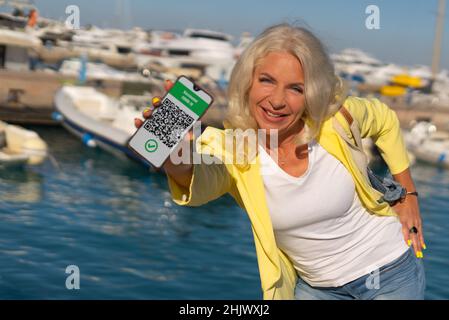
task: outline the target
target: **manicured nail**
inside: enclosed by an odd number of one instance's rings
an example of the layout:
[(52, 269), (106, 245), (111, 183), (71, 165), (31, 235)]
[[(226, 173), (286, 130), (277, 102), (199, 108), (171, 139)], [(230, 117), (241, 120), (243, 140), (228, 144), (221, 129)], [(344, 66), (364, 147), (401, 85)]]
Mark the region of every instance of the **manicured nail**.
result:
[(411, 240), (408, 240), (407, 243), (409, 247), (411, 246), (412, 242)]
[(147, 109), (144, 109), (143, 113), (146, 113), (152, 109), (149, 108), (145, 108)]
[(160, 102), (160, 98), (156, 97), (155, 96), (152, 100), (152, 103), (155, 104), (159, 103)]
[(420, 251), (419, 250), (416, 254), (417, 258), (423, 259), (421, 258), (423, 258), (423, 253)]
[(424, 242), (422, 246), (425, 251), (427, 248), (425, 244), (424, 245)]

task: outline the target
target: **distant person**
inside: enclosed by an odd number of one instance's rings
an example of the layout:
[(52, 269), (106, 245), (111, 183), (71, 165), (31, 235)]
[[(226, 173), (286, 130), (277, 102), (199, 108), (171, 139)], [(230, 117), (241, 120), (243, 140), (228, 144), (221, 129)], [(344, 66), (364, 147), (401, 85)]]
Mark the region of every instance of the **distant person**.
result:
[(33, 28), (34, 28), (37, 22), (38, 17), (38, 13), (36, 9), (31, 9), (28, 16), (28, 21), (27, 26)]
[[(199, 206), (228, 193), (246, 210), (252, 225), (264, 299), (424, 299), (425, 277), (422, 259), (425, 247), (417, 196), (409, 167), (409, 161), (396, 114), (379, 100), (346, 96), (344, 87), (335, 75), (333, 66), (320, 41), (308, 30), (286, 24), (269, 27), (249, 45), (235, 65), (229, 83), (229, 113), (225, 124), (227, 129), (267, 129), (266, 141), (259, 140), (254, 161), (250, 161), (250, 147), (244, 150), (249, 159), (245, 163), (175, 164), (169, 159), (164, 165), (173, 199), (179, 205)], [(343, 136), (336, 129), (336, 123), (349, 129), (349, 122), (358, 126), (362, 137), (371, 137), (378, 147), (394, 178), (410, 192), (392, 207), (381, 200), (379, 192), (374, 189), (360, 170), (347, 142)], [(208, 127), (197, 142), (202, 146), (200, 152), (218, 157), (235, 151), (223, 148), (225, 137), (233, 132)], [(271, 147), (270, 138), (275, 139), (274, 130), (278, 138), (277, 148)], [(141, 127), (143, 120), (135, 119), (135, 127)], [(151, 117), (152, 111), (148, 110), (143, 113), (144, 118)], [(154, 107), (160, 105), (160, 99), (155, 99)]]
[(25, 15), (22, 9), (15, 7), (12, 13), (12, 15), (15, 17), (24, 17)]

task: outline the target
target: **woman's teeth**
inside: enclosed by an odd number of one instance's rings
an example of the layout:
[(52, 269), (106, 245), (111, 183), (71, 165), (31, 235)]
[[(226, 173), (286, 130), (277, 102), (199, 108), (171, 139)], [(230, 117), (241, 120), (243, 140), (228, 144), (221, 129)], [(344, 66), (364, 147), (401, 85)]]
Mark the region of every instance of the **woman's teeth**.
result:
[(274, 117), (281, 117), (285, 115), (278, 115), (274, 114), (269, 111), (266, 111), (269, 116)]

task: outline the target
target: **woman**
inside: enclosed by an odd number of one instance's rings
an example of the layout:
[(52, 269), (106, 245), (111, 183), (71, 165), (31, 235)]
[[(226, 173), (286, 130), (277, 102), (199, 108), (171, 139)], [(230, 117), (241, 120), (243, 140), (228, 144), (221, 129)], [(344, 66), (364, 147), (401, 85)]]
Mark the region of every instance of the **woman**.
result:
[[(425, 283), (421, 249), (425, 247), (417, 196), (409, 194), (392, 208), (387, 203), (379, 201), (379, 193), (371, 187), (366, 177), (358, 168), (349, 146), (335, 126), (335, 121), (345, 128), (349, 138), (348, 123), (353, 121), (359, 128), (362, 137), (371, 137), (378, 147), (394, 178), (411, 192), (416, 191), (409, 170), (409, 163), (396, 115), (384, 104), (376, 100), (346, 97), (328, 56), (319, 40), (307, 30), (284, 24), (267, 29), (246, 49), (234, 67), (229, 86), (229, 113), (225, 126), (229, 129), (265, 129), (267, 133), (264, 139), (258, 139), (254, 158), (249, 146), (244, 150), (247, 160), (242, 164), (226, 161), (209, 164), (175, 164), (169, 160), (164, 165), (173, 199), (179, 205), (199, 206), (229, 192), (246, 211), (252, 224), (264, 298), (271, 299), (423, 299)], [(220, 130), (208, 127), (197, 141), (200, 152), (221, 159), (233, 152), (226, 149), (223, 143), (232, 130)], [(347, 111), (342, 114), (337, 112), (342, 104)], [(139, 128), (143, 121), (136, 119), (135, 124)], [(144, 117), (150, 117), (152, 111), (146, 110)], [(158, 105), (160, 98), (155, 98), (154, 105)]]

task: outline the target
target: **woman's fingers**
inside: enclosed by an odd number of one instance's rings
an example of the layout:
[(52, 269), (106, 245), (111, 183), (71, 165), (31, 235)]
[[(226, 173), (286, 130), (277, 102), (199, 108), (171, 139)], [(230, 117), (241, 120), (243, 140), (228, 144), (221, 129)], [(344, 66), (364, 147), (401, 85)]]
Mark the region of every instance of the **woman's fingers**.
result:
[[(156, 96), (152, 98), (152, 107), (150, 107), (144, 110), (143, 115), (143, 116), (145, 119), (150, 117), (154, 109), (160, 106), (161, 104), (161, 97), (157, 96)], [(169, 80), (166, 80), (164, 83), (164, 87), (166, 91), (168, 91), (173, 87), (173, 83)]]
[(421, 256), (422, 254), (422, 250), (424, 250), (426, 248), (423, 235), (423, 228), (421, 223), (419, 223), (417, 228), (418, 230), (417, 239), (418, 237), (419, 245), (419, 249), (421, 252)]
[(156, 108), (160, 106), (161, 102), (161, 98), (159, 96), (155, 96), (154, 98), (153, 96), (152, 103), (153, 107)]
[(417, 226), (418, 230), (418, 236), (420, 243), (420, 250), (425, 250), (426, 248), (426, 246), (424, 240), (423, 230), (422, 219), (420, 219)]
[(419, 222), (416, 222), (416, 227), (419, 233), (415, 234), (417, 243), (418, 251), (417, 250), (418, 257), (423, 258), (423, 252), (422, 252), (424, 247), (423, 234), (422, 225), (421, 221), (417, 221)]
[(142, 113), (142, 114), (144, 118), (145, 119), (149, 118), (152, 114), (155, 108), (160, 106), (160, 101), (162, 100), (158, 97), (154, 97), (152, 100), (152, 106), (149, 107), (145, 109)]
[(409, 231), (405, 226), (402, 226), (402, 231), (404, 238), (405, 241), (408, 246), (411, 246), (411, 241)]
[(421, 250), (419, 246), (419, 244), (418, 237), (416, 233), (411, 233), (411, 237), (412, 244), (415, 254), (417, 258), (422, 258), (421, 254), (422, 254)]
[[(406, 242), (409, 247), (413, 246), (413, 249), (417, 258), (423, 258), (423, 249), (425, 249), (421, 215), (420, 217), (418, 204), (413, 202), (409, 203), (408, 202), (404, 204), (400, 203), (396, 210), (397, 210), (399, 218), (402, 225), (402, 231), (404, 238)], [(416, 231), (412, 233), (411, 230)]]
[(149, 107), (145, 109), (144, 110), (142, 113), (144, 119), (148, 119), (152, 114), (155, 108), (160, 106), (161, 98), (159, 97), (154, 97), (152, 100), (152, 106)]
[(424, 239), (422, 230), (420, 234), (420, 239), (422, 246), (422, 247), (425, 251), (427, 249)]
[(168, 91), (173, 87), (173, 82), (169, 80), (165, 80), (164, 85), (165, 90)]
[(402, 231), (403, 231), (404, 238), (407, 243), (408, 246), (413, 246), (413, 249), (417, 258), (423, 258), (423, 253), (422, 251), (425, 247), (422, 236), (422, 230), (421, 226), (416, 227), (418, 231), (418, 233), (414, 233), (410, 232), (410, 230), (413, 226), (408, 227), (410, 228), (403, 227)]
[(188, 131), (185, 136), (184, 139), (189, 141), (193, 139), (193, 129), (192, 129)]
[[(152, 98), (152, 106), (149, 107), (145, 109), (142, 113), (144, 119), (148, 119), (152, 114), (155, 108), (159, 107), (161, 103), (161, 97), (157, 96), (156, 96)], [(173, 82), (169, 81), (171, 80), (166, 80), (164, 83), (164, 87), (166, 91), (169, 91), (173, 86)], [(143, 122), (141, 119), (135, 118), (134, 121), (136, 128), (140, 128), (142, 126)]]
[(135, 117), (134, 122), (136, 128), (140, 128), (142, 126), (143, 122), (141, 119), (136, 118)]

